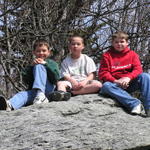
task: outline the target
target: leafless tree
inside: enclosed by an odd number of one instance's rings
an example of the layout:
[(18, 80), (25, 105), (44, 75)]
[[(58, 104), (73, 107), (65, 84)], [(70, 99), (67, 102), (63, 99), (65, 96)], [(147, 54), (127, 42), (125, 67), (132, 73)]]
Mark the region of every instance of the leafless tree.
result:
[(10, 97), (15, 92), (26, 88), (22, 81), (21, 74), (22, 68), (29, 64), (32, 59), (32, 45), (34, 41), (39, 38), (46, 38), (52, 47), (53, 53), (52, 59), (53, 57), (59, 64), (68, 52), (67, 43), (68, 45), (68, 37), (73, 34), (80, 34), (85, 38), (86, 44), (86, 48), (84, 52), (93, 57), (96, 63), (98, 63), (102, 53), (108, 49), (110, 45), (110, 35), (117, 30), (122, 30), (128, 32), (130, 36), (130, 47), (139, 53), (145, 70), (148, 69), (150, 42), (150, 26), (149, 28), (150, 20), (150, 2), (143, 0), (39, 0), (0, 0), (0, 52), (0, 59), (1, 79), (0, 83), (2, 88), (1, 93), (8, 97)]

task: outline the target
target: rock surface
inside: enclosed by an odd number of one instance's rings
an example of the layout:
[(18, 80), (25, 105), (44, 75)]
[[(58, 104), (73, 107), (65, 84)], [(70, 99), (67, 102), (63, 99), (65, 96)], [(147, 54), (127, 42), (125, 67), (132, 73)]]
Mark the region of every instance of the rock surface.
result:
[(90, 94), (86, 95), (73, 97), (68, 101), (58, 102), (52, 102), (47, 104), (33, 105), (17, 110), (9, 112), (4, 111), (0, 111), (0, 150), (66, 150), (150, 150), (150, 118), (146, 118), (141, 116), (134, 116), (129, 114), (116, 104), (115, 101), (109, 98), (105, 98), (97, 95), (98, 94)]

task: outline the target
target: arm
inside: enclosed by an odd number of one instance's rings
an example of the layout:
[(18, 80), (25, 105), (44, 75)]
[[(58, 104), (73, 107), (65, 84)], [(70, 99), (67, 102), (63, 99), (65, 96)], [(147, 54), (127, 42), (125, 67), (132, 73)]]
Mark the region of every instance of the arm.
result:
[(86, 78), (86, 79), (80, 82), (79, 83), (80, 88), (84, 87), (88, 82), (89, 81), (94, 79), (95, 77), (95, 73), (90, 73)]
[(33, 79), (34, 81), (33, 72), (33, 66), (37, 64), (45, 64), (46, 63), (43, 59), (39, 58), (37, 58), (33, 59), (33, 60), (30, 65), (29, 65), (25, 68), (22, 70), (22, 74), (23, 80), (25, 83), (26, 84), (28, 84), (30, 88), (31, 86), (32, 88)]
[(137, 76), (143, 72), (140, 60), (138, 55), (133, 51), (132, 52), (132, 66), (133, 64), (132, 71), (131, 72), (127, 74), (127, 77), (131, 79), (132, 80), (136, 78)]
[(126, 77), (123, 77), (118, 80), (115, 80), (114, 83), (116, 83), (122, 87), (122, 88), (126, 89), (129, 85), (130, 81), (134, 79), (140, 74), (142, 73), (142, 70), (141, 63), (138, 56), (135, 52), (132, 51), (132, 63), (133, 67), (132, 65), (132, 71), (127, 73)]
[(48, 76), (49, 81), (53, 84), (57, 84), (56, 83), (60, 78), (59, 68), (57, 63), (49, 59), (47, 59), (45, 64), (44, 65), (46, 68)]
[(77, 81), (69, 75), (65, 75), (64, 78), (65, 80), (69, 81), (72, 85), (72, 89), (76, 90), (79, 89), (79, 82)]
[(81, 88), (85, 86), (88, 82), (89, 81), (94, 79), (96, 75), (96, 65), (92, 58), (88, 57), (90, 56), (84, 55), (85, 67), (84, 65), (85, 73), (86, 77), (83, 81), (79, 82), (79, 85)]
[(129, 77), (123, 77), (117, 80), (114, 80), (114, 83), (118, 84), (121, 88), (125, 89), (128, 88), (129, 84), (131, 80)]
[(95, 76), (94, 73), (90, 73), (86, 78), (85, 80), (79, 82), (74, 79), (68, 75), (69, 76), (65, 75), (67, 76), (64, 76), (65, 80), (69, 81), (72, 85), (72, 89), (77, 90), (78, 90), (85, 86), (89, 80), (93, 80)]
[(114, 80), (116, 80), (111, 74), (110, 62), (110, 58), (108, 58), (108, 56), (103, 55), (102, 60), (100, 62), (100, 66), (98, 75), (100, 80), (105, 81), (103, 82), (107, 81), (114, 82)]
[(41, 64), (46, 64), (46, 61), (41, 58), (35, 58), (34, 60), (33, 58), (32, 65)]

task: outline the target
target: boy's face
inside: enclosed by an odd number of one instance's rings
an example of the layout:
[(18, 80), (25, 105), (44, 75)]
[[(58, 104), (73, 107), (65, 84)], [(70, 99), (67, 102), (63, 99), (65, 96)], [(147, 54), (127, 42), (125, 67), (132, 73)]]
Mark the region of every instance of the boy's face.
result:
[(116, 38), (112, 41), (112, 45), (116, 51), (121, 51), (125, 49), (128, 45), (128, 41), (125, 39), (120, 38)]
[(69, 46), (69, 47), (71, 54), (72, 57), (76, 58), (80, 57), (80, 55), (82, 51), (84, 48), (83, 39), (79, 37), (73, 37), (71, 42)]
[(43, 45), (39, 47), (38, 45), (34, 51), (33, 50), (33, 54), (34, 54), (36, 58), (40, 58), (44, 60), (48, 57), (49, 57), (51, 51), (46, 47), (48, 46)]

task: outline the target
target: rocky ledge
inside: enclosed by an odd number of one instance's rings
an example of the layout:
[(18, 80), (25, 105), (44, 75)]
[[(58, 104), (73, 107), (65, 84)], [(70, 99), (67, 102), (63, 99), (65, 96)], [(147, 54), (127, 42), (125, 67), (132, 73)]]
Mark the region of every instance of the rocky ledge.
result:
[(105, 98), (96, 94), (91, 94), (89, 95), (85, 95), (72, 97), (69, 101), (55, 102), (51, 102), (47, 104), (33, 105), (17, 110), (9, 112), (4, 111), (0, 111), (0, 150), (66, 150), (150, 150), (150, 118), (146, 118), (143, 116), (134, 116), (129, 114), (119, 106), (115, 102), (115, 101), (109, 98)]

